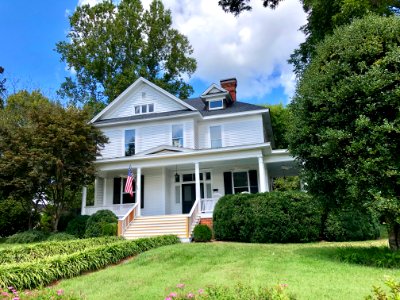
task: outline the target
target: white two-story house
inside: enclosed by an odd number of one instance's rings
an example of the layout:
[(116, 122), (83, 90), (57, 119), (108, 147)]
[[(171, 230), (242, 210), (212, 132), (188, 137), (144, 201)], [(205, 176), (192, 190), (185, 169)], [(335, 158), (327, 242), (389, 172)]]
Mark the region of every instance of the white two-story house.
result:
[[(273, 137), (269, 112), (267, 108), (241, 102), (236, 99), (236, 78), (221, 80), (220, 85), (212, 84), (199, 98), (189, 99), (180, 99), (145, 79), (140, 78), (90, 121), (103, 132), (109, 140), (96, 161), (97, 175), (95, 182), (94, 206), (87, 206), (85, 189), (82, 206), (82, 214), (91, 214), (100, 209), (111, 209), (119, 218), (119, 234), (129, 238), (166, 234), (176, 234), (182, 239), (189, 239), (193, 228), (199, 222), (209, 224), (212, 220), (212, 213), (215, 205), (220, 197), (227, 194), (266, 192), (271, 190), (271, 178), (296, 173), (293, 158), (284, 150), (273, 150)], [(134, 172), (134, 197), (124, 191), (129, 166)]]

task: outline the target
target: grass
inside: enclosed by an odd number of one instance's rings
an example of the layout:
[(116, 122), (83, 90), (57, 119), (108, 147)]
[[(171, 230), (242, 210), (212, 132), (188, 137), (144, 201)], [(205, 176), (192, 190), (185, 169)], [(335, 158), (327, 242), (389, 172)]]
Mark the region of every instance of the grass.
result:
[(400, 270), (368, 267), (340, 262), (335, 257), (338, 247), (347, 246), (380, 246), (387, 241), (382, 241), (347, 243), (324, 243), (302, 244), (251, 244), (229, 243), (185, 244), (169, 246), (149, 251), (119, 265), (76, 278), (62, 281), (57, 285), (57, 289), (63, 289), (68, 292), (83, 293), (87, 299), (164, 299), (168, 293), (177, 290), (176, 285), (180, 283), (185, 283), (188, 289), (194, 291), (214, 284), (232, 286), (239, 282), (253, 286), (271, 286), (284, 283), (288, 285), (288, 291), (295, 294), (300, 299), (362, 299), (370, 293), (373, 285), (382, 285), (385, 276), (400, 277)]

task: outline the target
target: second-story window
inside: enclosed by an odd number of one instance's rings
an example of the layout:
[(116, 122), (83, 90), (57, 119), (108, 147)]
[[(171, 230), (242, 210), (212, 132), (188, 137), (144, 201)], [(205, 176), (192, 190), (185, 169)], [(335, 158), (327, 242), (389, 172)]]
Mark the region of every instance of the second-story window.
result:
[(211, 110), (222, 109), (223, 107), (223, 100), (221, 99), (217, 100), (215, 100), (209, 101), (209, 109)]
[(183, 147), (183, 125), (172, 125), (172, 146), (179, 147)]
[(135, 108), (135, 114), (140, 114), (153, 113), (154, 111), (154, 104), (152, 103), (150, 104), (136, 105)]
[(219, 125), (217, 126), (210, 126), (210, 140), (211, 148), (221, 148), (222, 146), (222, 139), (221, 126)]
[(135, 154), (135, 131), (134, 129), (132, 130), (126, 130), (125, 133), (125, 156), (131, 156)]

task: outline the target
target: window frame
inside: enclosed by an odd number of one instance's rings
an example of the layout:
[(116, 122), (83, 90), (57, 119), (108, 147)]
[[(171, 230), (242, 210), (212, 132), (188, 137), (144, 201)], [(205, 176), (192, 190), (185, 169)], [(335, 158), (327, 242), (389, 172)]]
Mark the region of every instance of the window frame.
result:
[[(184, 124), (172, 124), (171, 127), (171, 144), (173, 147), (184, 148), (185, 143), (184, 134)], [(174, 126), (180, 126), (182, 129), (182, 136), (180, 137), (174, 137)], [(174, 140), (180, 140), (180, 138), (182, 142), (181, 145), (178, 146), (174, 145)]]
[[(210, 125), (209, 128), (209, 137), (210, 149), (214, 149), (223, 148), (223, 130), (222, 125)], [(212, 127), (219, 128), (220, 134), (220, 138), (218, 139), (212, 139), (212, 135), (211, 132), (212, 132), (211, 128), (214, 128)], [(218, 147), (213, 147), (213, 141), (217, 141), (220, 140), (220, 146)]]
[[(208, 109), (211, 110), (219, 110), (224, 108), (224, 103), (223, 99), (216, 99), (208, 101)], [(216, 102), (221, 102), (221, 106), (211, 107), (211, 103), (218, 103)]]
[[(233, 171), (232, 174), (232, 193), (235, 194), (239, 194), (245, 192), (250, 193), (250, 184), (249, 171), (247, 170), (240, 170), (238, 171)], [(247, 191), (237, 192), (234, 190), (237, 188), (243, 188), (246, 186), (237, 186), (236, 188), (235, 184), (234, 175), (236, 173), (246, 173), (247, 183)]]
[[(124, 157), (134, 156), (136, 153), (136, 129), (125, 129), (124, 132), (124, 146), (123, 151)], [(129, 143), (127, 143), (127, 132), (129, 131), (133, 131), (134, 133), (134, 141)], [(130, 144), (134, 144), (134, 153), (130, 155), (127, 155), (127, 145), (129, 145)]]
[[(134, 105), (134, 111), (135, 115), (139, 115), (144, 114), (154, 113), (155, 109), (155, 104), (153, 103), (148, 103), (146, 104), (138, 104)], [(144, 106), (146, 111), (144, 113), (143, 110), (144, 110), (143, 108)], [(150, 107), (152, 107), (152, 111), (150, 111)], [(138, 111), (140, 112), (137, 112)]]

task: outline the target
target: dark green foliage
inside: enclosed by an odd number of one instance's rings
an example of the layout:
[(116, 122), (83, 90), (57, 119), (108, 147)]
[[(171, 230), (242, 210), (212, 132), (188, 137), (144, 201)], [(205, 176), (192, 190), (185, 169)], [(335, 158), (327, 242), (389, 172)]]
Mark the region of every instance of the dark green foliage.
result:
[(325, 226), (325, 238), (329, 241), (354, 241), (369, 240), (378, 238), (380, 234), (380, 226), (378, 218), (370, 212), (366, 211), (362, 211), (359, 209), (346, 208), (346, 209), (331, 211), (328, 216)]
[(288, 243), (289, 242), (308, 242), (318, 240), (320, 232), (321, 222), (321, 209), (319, 203), (306, 193), (298, 192), (270, 192), (272, 193), (250, 194), (244, 194), (228, 195), (221, 198), (215, 207), (213, 221), (214, 232), (216, 239), (232, 241), (261, 243), (272, 242)]
[(30, 245), (24, 245), (20, 247), (1, 249), (0, 252), (0, 264), (27, 262), (34, 260), (41, 259), (56, 255), (69, 254), (91, 248), (120, 241), (122, 239), (115, 237), (100, 237), (102, 238), (97, 238), (77, 240), (59, 241), (58, 242), (52, 241), (47, 241)]
[(299, 191), (301, 186), (300, 185), (300, 177), (298, 176), (290, 176), (286, 177), (278, 177), (273, 179), (273, 190), (276, 191)]
[(304, 168), (304, 177), (309, 192), (323, 201), (326, 211), (347, 206), (372, 207), (382, 215), (390, 230), (389, 240), (391, 249), (400, 249), (400, 227), (398, 222), (400, 215), (400, 142), (400, 103), (399, 98), (400, 78), (400, 17), (379, 17), (370, 16), (354, 21), (351, 25), (338, 28), (318, 46), (315, 56), (298, 84), (295, 96), (290, 106), (293, 116), (291, 124), (289, 149)]
[(208, 242), (211, 240), (212, 236), (212, 230), (206, 225), (205, 225), (200, 224), (196, 225), (193, 231), (193, 238), (195, 242)]
[(7, 238), (6, 243), (11, 244), (12, 244), (34, 243), (43, 241), (47, 239), (49, 235), (46, 233), (42, 231), (36, 230), (28, 230), (30, 231), (20, 232), (22, 233), (17, 233)]
[(383, 268), (400, 268), (400, 253), (396, 251), (392, 251), (386, 247), (342, 247), (337, 250), (336, 258), (343, 262), (362, 265), (367, 266)]
[[(59, 220), (57, 229), (59, 232), (63, 232), (67, 230), (66, 229), (70, 221), (76, 218), (77, 214), (73, 211), (69, 211), (62, 213)], [(80, 204), (81, 206), (81, 203)]]
[(86, 238), (90, 237), (111, 236), (117, 234), (117, 225), (118, 219), (116, 215), (112, 211), (108, 210), (99, 210), (94, 214), (89, 217), (86, 228), (85, 233)]
[(65, 241), (78, 239), (75, 236), (67, 233), (61, 232), (57, 233), (53, 233), (48, 236), (47, 241)]
[(80, 215), (76, 217), (69, 222), (66, 228), (66, 233), (73, 235), (80, 238), (83, 238), (85, 233), (86, 229), (87, 222), (90, 216), (86, 215)]
[[(11, 199), (6, 199), (4, 200), (0, 199), (0, 237), (4, 237), (12, 235), (18, 232), (24, 231), (29, 228), (29, 214), (25, 208), (23, 207), (21, 202)], [(32, 221), (35, 225), (38, 221), (39, 214), (34, 214)]]
[(274, 105), (264, 105), (269, 108), (270, 112), (271, 124), (273, 131), (274, 142), (275, 144), (275, 149), (285, 149), (288, 147), (287, 132), (290, 124), (291, 118), (291, 114), (289, 109), (281, 104)]
[(98, 246), (98, 247), (85, 250), (66, 255), (54, 256), (49, 258), (31, 262), (16, 264), (6, 264), (0, 266), (0, 287), (5, 287), (12, 286), (18, 289), (32, 289), (41, 286), (45, 286), (56, 280), (78, 276), (84, 272), (97, 270), (111, 264), (116, 263), (127, 257), (132, 256), (157, 247), (179, 243), (179, 239), (175, 236), (162, 236), (160, 237), (130, 241), (122, 240), (111, 244)]

